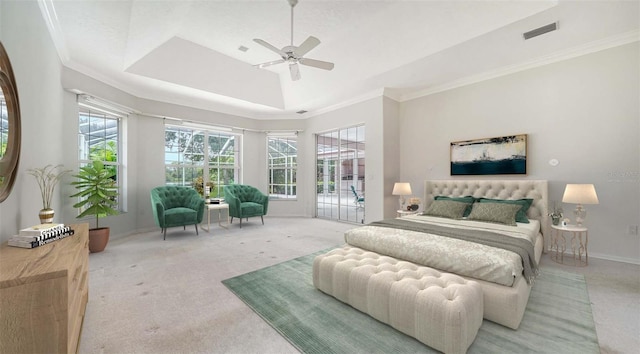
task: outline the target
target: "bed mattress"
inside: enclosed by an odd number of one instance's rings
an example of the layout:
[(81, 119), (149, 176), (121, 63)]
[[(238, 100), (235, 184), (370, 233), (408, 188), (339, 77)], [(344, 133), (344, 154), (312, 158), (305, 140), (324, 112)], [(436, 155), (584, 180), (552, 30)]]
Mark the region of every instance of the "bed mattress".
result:
[[(429, 233), (367, 225), (347, 231), (344, 236), (347, 244), (382, 254), (467, 277), (511, 287), (522, 277), (523, 269), (522, 259), (517, 253), (503, 249), (472, 242), (437, 235)], [(535, 246), (535, 260), (538, 264), (543, 248), (543, 241), (540, 232), (540, 223), (536, 220), (531, 220), (529, 224), (522, 223), (512, 226), (467, 220), (458, 220), (418, 215), (410, 215), (402, 219), (418, 223), (429, 223), (453, 229), (468, 229), (489, 231), (527, 240)]]

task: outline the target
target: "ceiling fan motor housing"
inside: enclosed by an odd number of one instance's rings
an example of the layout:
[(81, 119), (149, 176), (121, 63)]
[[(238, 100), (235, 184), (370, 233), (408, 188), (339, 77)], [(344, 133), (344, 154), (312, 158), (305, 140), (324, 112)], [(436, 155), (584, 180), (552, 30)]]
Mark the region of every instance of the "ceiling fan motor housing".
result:
[(260, 39), (254, 39), (255, 42), (278, 54), (282, 59), (254, 65), (257, 67), (262, 68), (277, 64), (288, 63), (292, 80), (296, 81), (300, 79), (298, 64), (309, 66), (325, 70), (332, 70), (334, 66), (333, 63), (312, 59), (304, 58), (304, 55), (320, 44), (320, 40), (310, 35), (300, 46), (293, 46), (293, 8), (298, 2), (298, 0), (287, 0), (291, 6), (291, 45), (279, 49), (265, 41)]

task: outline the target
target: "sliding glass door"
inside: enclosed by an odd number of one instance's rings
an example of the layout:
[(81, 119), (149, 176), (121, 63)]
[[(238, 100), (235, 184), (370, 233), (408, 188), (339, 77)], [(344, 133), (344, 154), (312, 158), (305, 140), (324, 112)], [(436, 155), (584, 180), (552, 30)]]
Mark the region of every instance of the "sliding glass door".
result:
[(361, 125), (323, 133), (316, 136), (317, 166), (316, 170), (317, 180), (317, 200), (316, 217), (359, 223), (364, 223), (365, 203), (365, 125)]

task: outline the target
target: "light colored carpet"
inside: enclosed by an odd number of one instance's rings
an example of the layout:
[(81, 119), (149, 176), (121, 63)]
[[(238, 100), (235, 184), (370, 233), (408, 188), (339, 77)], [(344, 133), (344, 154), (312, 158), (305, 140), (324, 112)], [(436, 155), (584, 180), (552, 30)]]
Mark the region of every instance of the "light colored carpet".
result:
[[(259, 218), (250, 218), (240, 230), (235, 222), (227, 231), (212, 223), (212, 233), (201, 232), (198, 237), (193, 230), (170, 229), (164, 242), (160, 230), (111, 240), (104, 252), (90, 255), (89, 298), (79, 349), (79, 353), (298, 353), (295, 348), (222, 284), (222, 280), (250, 272), (334, 246), (343, 244), (343, 232), (358, 225), (340, 223), (319, 219), (265, 217), (265, 226), (261, 225)], [(590, 267), (576, 268), (553, 264), (545, 255), (543, 264), (571, 272), (585, 272), (599, 340), (603, 353), (634, 353), (640, 345), (640, 266), (590, 259)]]
[[(419, 342), (315, 289), (312, 282), (312, 266), (316, 253), (222, 281), (231, 290), (303, 353), (438, 353)], [(533, 289), (520, 328), (515, 331), (485, 320), (468, 353), (494, 353), (498, 352), (519, 353), (600, 353), (584, 277), (580, 275), (543, 267)]]

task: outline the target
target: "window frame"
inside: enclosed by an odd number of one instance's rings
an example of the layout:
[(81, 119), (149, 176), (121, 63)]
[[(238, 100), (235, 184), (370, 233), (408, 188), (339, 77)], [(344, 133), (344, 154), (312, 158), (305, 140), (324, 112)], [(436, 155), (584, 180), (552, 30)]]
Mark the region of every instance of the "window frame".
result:
[[(126, 184), (124, 169), (125, 154), (123, 140), (124, 140), (123, 123), (127, 115), (106, 110), (99, 107), (84, 103), (78, 102), (78, 154), (77, 159), (79, 168), (88, 164), (96, 160), (102, 161), (105, 166), (112, 166), (116, 168), (116, 186), (118, 194), (116, 209), (121, 213), (126, 213), (126, 196), (124, 192)], [(105, 133), (103, 137), (97, 137), (104, 145), (103, 151), (105, 152), (104, 158), (100, 159), (92, 158), (92, 148), (90, 144), (85, 141), (86, 137), (92, 137), (92, 133), (101, 130)], [(110, 160), (106, 154), (114, 147), (109, 142), (114, 140), (112, 133), (109, 138), (107, 131), (115, 127), (116, 132), (115, 135), (115, 161)], [(104, 120), (104, 128), (99, 130), (91, 130), (91, 120), (96, 118)], [(81, 132), (83, 123), (89, 126), (89, 130), (85, 133)], [(87, 122), (81, 122), (83, 116), (87, 117)], [(106, 122), (115, 122), (115, 126), (111, 126)], [(79, 215), (83, 210), (78, 210)], [(93, 147), (97, 146), (94, 143)]]
[[(298, 160), (298, 139), (297, 134), (268, 134), (266, 139), (267, 151), (267, 185), (268, 195), (270, 200), (297, 201), (297, 182)], [(289, 147), (295, 150), (295, 154), (291, 154), (291, 151), (283, 151), (272, 146), (272, 141), (278, 141), (283, 144), (289, 145)], [(274, 171), (283, 171), (285, 180), (284, 183), (273, 183)], [(284, 159), (284, 165), (274, 167), (272, 163), (276, 158), (272, 158), (271, 153), (283, 155), (277, 158)], [(274, 193), (274, 186), (284, 186), (284, 194), (280, 193)], [(292, 147), (290, 142), (294, 142)]]

